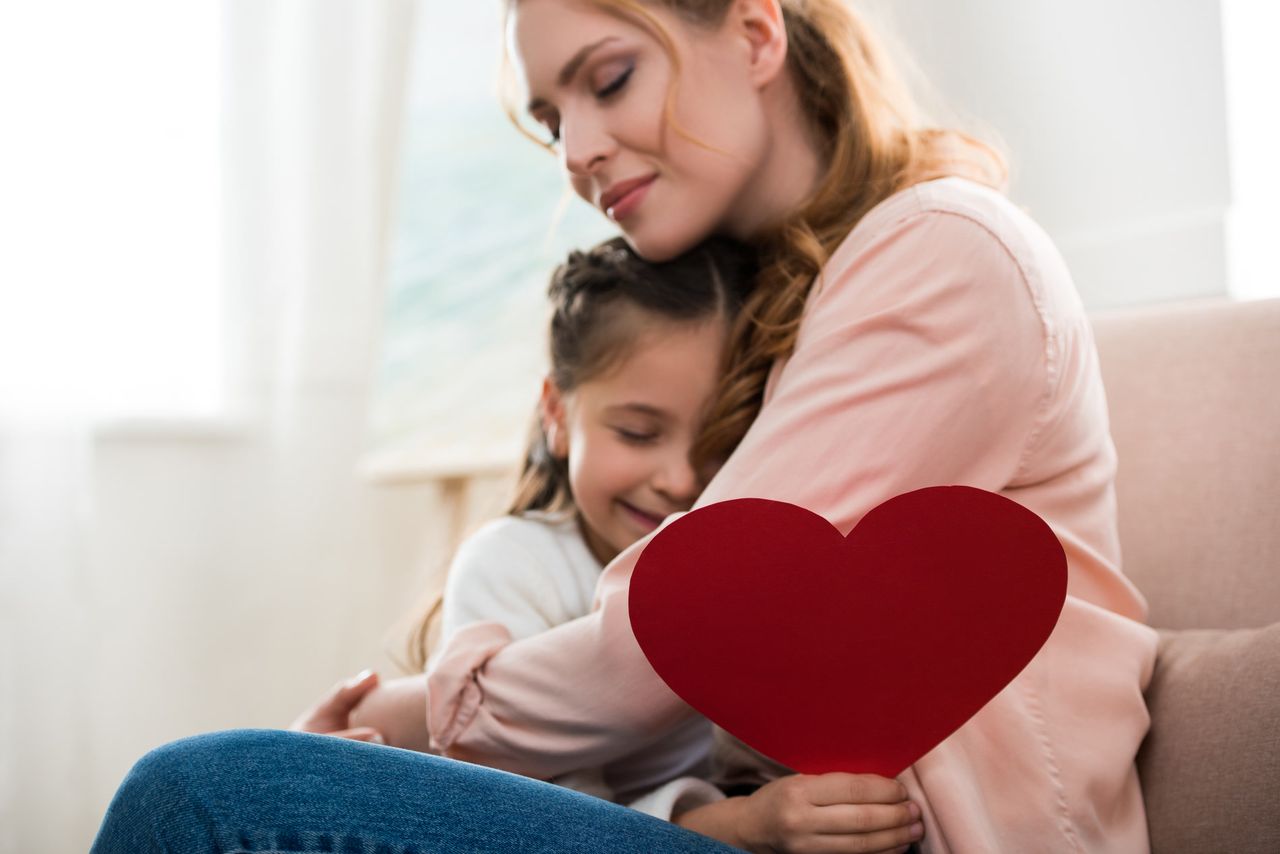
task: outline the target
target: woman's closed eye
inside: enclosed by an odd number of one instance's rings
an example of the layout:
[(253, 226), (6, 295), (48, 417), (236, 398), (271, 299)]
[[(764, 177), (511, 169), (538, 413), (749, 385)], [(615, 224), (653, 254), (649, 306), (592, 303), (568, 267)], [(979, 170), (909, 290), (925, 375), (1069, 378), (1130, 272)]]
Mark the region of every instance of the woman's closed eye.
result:
[[(635, 63), (628, 63), (618, 71), (617, 63), (610, 63), (594, 76), (591, 87), (594, 97), (601, 101), (607, 101), (622, 91), (626, 86), (635, 70)], [(546, 144), (550, 147), (556, 146), (561, 141), (559, 115), (549, 115), (538, 120), (549, 130), (550, 137)], [(603, 78), (602, 82), (596, 83), (595, 78)]]
[(635, 69), (634, 64), (628, 64), (621, 72), (613, 74), (604, 84), (595, 88), (595, 96), (599, 99), (603, 100), (608, 98), (621, 91), (626, 85)]

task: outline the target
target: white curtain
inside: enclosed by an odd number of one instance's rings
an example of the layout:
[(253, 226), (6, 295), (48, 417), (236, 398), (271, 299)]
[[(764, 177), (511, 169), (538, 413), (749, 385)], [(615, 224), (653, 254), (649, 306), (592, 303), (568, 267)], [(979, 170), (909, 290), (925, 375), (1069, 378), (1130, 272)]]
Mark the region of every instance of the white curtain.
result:
[[(329, 682), (368, 664), (384, 664), (382, 632), (420, 588), (422, 543), (446, 536), (430, 487), (389, 492), (362, 483), (357, 475), (381, 317), (383, 268), (414, 3), (410, 0), (228, 0), (222, 3), (223, 301), (227, 391), (222, 411), (193, 418), (101, 421), (94, 405), (52, 407), (38, 420), (0, 405), (0, 747), (0, 852), (85, 851), (110, 796), (131, 763), (151, 747), (183, 735), (226, 727), (282, 725)], [(129, 272), (129, 251), (100, 269), (106, 303)], [(166, 31), (137, 21), (146, 40), (164, 39)], [(37, 377), (36, 360), (7, 376)], [(174, 288), (199, 271), (174, 270)], [(61, 245), (74, 252), (78, 235), (69, 234)], [(75, 55), (55, 53), (55, 61), (75, 64)], [(52, 139), (49, 157), (66, 154)], [(155, 313), (150, 323), (175, 323)], [(94, 352), (78, 354), (91, 367)]]

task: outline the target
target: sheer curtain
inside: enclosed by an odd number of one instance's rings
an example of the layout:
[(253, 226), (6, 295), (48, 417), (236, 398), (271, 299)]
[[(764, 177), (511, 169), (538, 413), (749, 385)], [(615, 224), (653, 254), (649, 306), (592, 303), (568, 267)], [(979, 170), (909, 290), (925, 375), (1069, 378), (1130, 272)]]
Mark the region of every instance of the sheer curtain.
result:
[[(218, 299), (201, 303), (187, 284), (211, 271), (188, 254), (189, 268), (140, 220), (106, 231), (131, 237), (113, 241), (89, 265), (97, 282), (87, 303), (42, 313), (16, 297), (8, 274), (0, 330), (6, 340), (0, 421), (0, 852), (85, 851), (108, 799), (130, 764), (152, 746), (182, 735), (225, 727), (282, 725), (319, 691), (349, 670), (385, 663), (381, 633), (421, 586), (418, 562), (424, 542), (447, 536), (429, 486), (390, 491), (363, 484), (357, 475), (382, 305), (383, 261), (413, 0), (228, 0), (215, 6), (221, 34), (221, 97), (207, 105), (220, 119), (221, 219), (176, 200), (164, 213), (195, 234), (220, 233)], [(74, 33), (112, 34), (112, 62), (133, 63), (153, 42), (180, 41), (197, 4), (124, 4), (55, 3), (44, 34), (69, 36), (30, 56), (31, 68), (6, 60), (5, 76), (40, 91), (41, 72), (72, 67), (69, 84), (24, 99), (19, 108), (30, 132), (17, 157), (4, 156), (5, 176), (80, 157), (94, 173), (120, 166), (93, 144), (104, 137), (143, 149), (198, 145), (178, 135), (160, 140), (130, 124), (130, 113), (100, 109), (94, 78), (120, 79), (74, 51)], [(117, 207), (101, 197), (80, 199), (100, 218), (58, 215), (78, 201), (58, 179), (32, 194), (48, 210), (4, 211), (5, 234), (26, 234), (24, 273), (51, 268), (47, 281), (33, 275), (21, 285), (46, 296), (68, 269), (58, 259), (92, 246)], [(139, 362), (115, 359), (132, 341), (80, 333), (122, 306), (166, 332)], [(129, 282), (159, 253), (178, 299), (141, 302)], [(41, 136), (39, 114), (85, 106), (76, 146)], [(182, 362), (194, 338), (209, 328), (221, 329), (220, 362)], [(69, 377), (52, 395), (43, 357), (52, 338), (70, 357)], [(133, 77), (141, 85), (172, 76), (182, 60), (180, 44)], [(125, 193), (153, 178), (142, 166), (111, 177), (112, 192)], [(167, 397), (138, 377), (159, 366), (178, 379)], [(167, 102), (146, 87), (146, 109), (163, 116)], [(184, 320), (212, 310), (222, 318), (216, 327)], [(35, 37), (3, 24), (4, 43)]]

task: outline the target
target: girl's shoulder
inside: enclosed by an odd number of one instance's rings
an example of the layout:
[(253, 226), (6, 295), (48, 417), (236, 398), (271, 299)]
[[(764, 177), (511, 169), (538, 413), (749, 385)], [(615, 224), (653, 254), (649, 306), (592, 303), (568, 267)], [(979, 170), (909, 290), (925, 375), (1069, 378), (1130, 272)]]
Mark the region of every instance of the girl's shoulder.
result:
[(572, 512), (552, 513), (540, 511), (527, 511), (520, 514), (505, 515), (486, 522), (466, 538), (459, 549), (455, 562), (462, 562), (499, 555), (509, 558), (518, 557), (532, 559), (538, 562), (558, 563), (566, 559), (575, 564), (590, 561), (594, 563)]
[(463, 542), (464, 548), (502, 544), (542, 546), (577, 536), (575, 522), (571, 513), (548, 513), (540, 511), (528, 511), (518, 514), (506, 514), (481, 524)]

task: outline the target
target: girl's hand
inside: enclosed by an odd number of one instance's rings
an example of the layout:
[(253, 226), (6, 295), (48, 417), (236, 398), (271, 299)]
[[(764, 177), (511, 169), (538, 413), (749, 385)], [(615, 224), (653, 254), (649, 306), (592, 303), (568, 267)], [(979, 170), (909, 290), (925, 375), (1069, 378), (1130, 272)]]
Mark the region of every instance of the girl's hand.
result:
[(375, 743), (385, 743), (384, 735), (372, 726), (353, 726), (350, 718), (352, 710), (372, 691), (379, 685), (379, 679), (375, 672), (367, 670), (351, 679), (338, 683), (313, 706), (296, 719), (290, 726), (289, 730), (323, 734)]
[(820, 775), (793, 775), (770, 782), (749, 796), (744, 833), (763, 852), (879, 852), (903, 849), (923, 835), (919, 806), (907, 800), (906, 788), (895, 780), (873, 775), (832, 773)]
[(907, 800), (906, 789), (895, 780), (872, 775), (834, 773), (819, 775), (792, 775), (770, 782), (751, 795), (710, 804), (677, 817), (678, 824), (757, 854), (809, 854), (902, 851), (924, 835), (919, 806)]
[(429, 735), (427, 727), (426, 688), (425, 673), (390, 680), (367, 692), (349, 715), (350, 726), (372, 729), (380, 733), (388, 745), (423, 752), (430, 752)]

